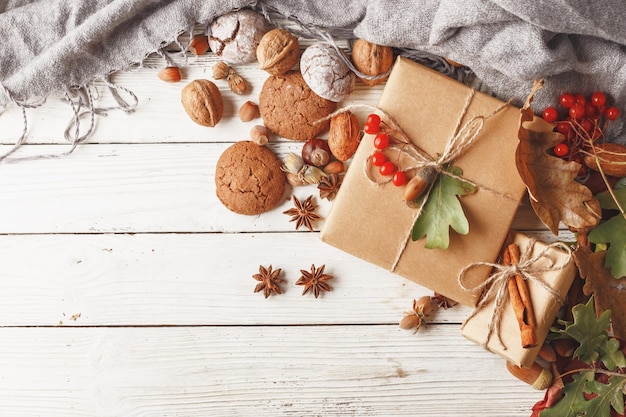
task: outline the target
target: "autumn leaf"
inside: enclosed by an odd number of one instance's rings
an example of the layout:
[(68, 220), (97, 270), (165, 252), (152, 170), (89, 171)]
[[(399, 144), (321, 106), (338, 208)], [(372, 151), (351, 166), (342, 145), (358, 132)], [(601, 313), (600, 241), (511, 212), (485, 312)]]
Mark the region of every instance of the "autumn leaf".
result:
[[(624, 409), (624, 397), (623, 390), (625, 381), (623, 377), (619, 376), (614, 376), (608, 379), (608, 385), (594, 380), (594, 371), (584, 371), (574, 376), (573, 381), (565, 385), (563, 389), (563, 398), (551, 407), (546, 409), (539, 414), (540, 417), (577, 417), (581, 416), (590, 417), (611, 417), (611, 408), (613, 408), (622, 416)], [(584, 394), (597, 394), (594, 398), (587, 400)]]
[(624, 411), (624, 395), (623, 391), (625, 379), (619, 376), (611, 376), (606, 384), (594, 380), (590, 381), (586, 384), (587, 393), (597, 393), (597, 396), (588, 401), (588, 412), (584, 415), (587, 417), (611, 417), (611, 408), (614, 408), (619, 415), (623, 415)]
[(615, 279), (605, 266), (605, 261), (606, 251), (592, 252), (590, 248), (583, 246), (579, 246), (574, 253), (574, 258), (581, 275), (586, 281), (582, 291), (587, 295), (594, 294), (595, 304), (595, 311), (602, 312), (608, 310), (612, 310), (612, 325), (615, 336), (626, 341), (626, 278), (619, 279)]
[(611, 311), (607, 310), (603, 312), (597, 318), (594, 302), (594, 297), (591, 297), (587, 303), (574, 306), (572, 310), (574, 321), (570, 322), (559, 320), (560, 324), (565, 325), (564, 329), (552, 329), (563, 336), (569, 337), (577, 341), (579, 345), (573, 356), (588, 364), (592, 364), (599, 359), (609, 370), (613, 370), (617, 367), (623, 368), (626, 367), (626, 359), (620, 348), (619, 340), (613, 338), (609, 338), (607, 331), (611, 317)]
[(564, 397), (551, 407), (546, 409), (539, 414), (540, 417), (577, 417), (583, 415), (586, 403), (587, 402), (584, 396), (585, 388), (586, 384), (594, 379), (594, 373), (591, 371), (587, 372), (583, 372), (574, 376), (573, 381), (565, 385), (562, 392)]
[(606, 330), (611, 317), (611, 312), (607, 310), (597, 317), (592, 296), (586, 304), (578, 304), (571, 309), (574, 317), (574, 322), (566, 322), (559, 319), (560, 324), (566, 326), (562, 329), (552, 329), (560, 337), (570, 337), (580, 344), (572, 356), (594, 367), (597, 360), (601, 360), (608, 370), (617, 370), (607, 379), (607, 383), (597, 381), (595, 377), (601, 368), (585, 368), (576, 370), (571, 381), (564, 384), (562, 391), (563, 398), (550, 407), (540, 412), (539, 417), (611, 417), (611, 408), (621, 415), (624, 411), (624, 387), (626, 383), (626, 376), (620, 373), (621, 368), (626, 367), (626, 359), (621, 349), (619, 340), (609, 336)]
[(573, 161), (569, 162), (549, 154), (548, 151), (565, 139), (559, 132), (553, 132), (553, 125), (535, 117), (530, 105), (532, 94), (525, 106), (521, 110), (521, 116), (518, 134), (519, 142), (516, 152), (516, 163), (518, 171), (529, 192), (531, 204), (536, 214), (547, 227), (557, 236), (561, 220), (570, 230), (579, 231), (589, 231), (598, 224), (601, 211), (597, 202), (588, 188), (574, 181), (581, 165)]
[[(439, 174), (434, 183), (422, 212), (417, 219), (412, 230), (412, 241), (426, 237), (425, 247), (430, 249), (435, 248), (447, 249), (449, 245), (449, 231), (450, 227), (458, 233), (464, 235), (469, 232), (469, 224), (458, 197), (473, 194), (478, 189), (468, 182), (443, 174)], [(461, 168), (452, 167), (448, 171), (459, 178), (462, 174)]]
[[(626, 276), (626, 219), (624, 215), (620, 213), (602, 223), (591, 231), (588, 236), (589, 241), (596, 244), (601, 243), (609, 244), (606, 253), (605, 266), (610, 269), (612, 275), (616, 278), (620, 278)], [(615, 201), (608, 191), (596, 195), (596, 197), (603, 209), (618, 209), (617, 205)], [(614, 190), (613, 193), (622, 207), (626, 206), (626, 189)]]

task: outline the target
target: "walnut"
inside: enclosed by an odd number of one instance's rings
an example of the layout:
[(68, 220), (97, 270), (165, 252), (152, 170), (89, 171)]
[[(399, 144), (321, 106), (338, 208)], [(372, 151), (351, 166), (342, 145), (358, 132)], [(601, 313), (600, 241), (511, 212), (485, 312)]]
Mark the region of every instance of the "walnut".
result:
[(193, 121), (203, 126), (213, 127), (222, 119), (224, 108), (222, 96), (218, 88), (213, 82), (203, 79), (199, 79), (193, 81), (183, 88), (181, 95), (181, 99), (184, 109)]
[[(363, 74), (376, 76), (386, 73), (391, 67), (393, 63), (393, 52), (391, 48), (386, 46), (377, 45), (361, 39), (357, 39), (353, 45), (352, 50), (352, 61), (355, 67)], [(371, 86), (379, 84), (385, 81), (385, 78), (371, 80), (360, 78), (363, 83)]]
[(309, 47), (303, 52), (300, 63), (301, 72), (304, 79), (307, 84), (315, 93), (321, 97), (334, 102), (338, 102), (347, 98), (354, 88), (355, 77), (354, 74), (342, 60), (337, 51), (331, 46), (327, 44), (314, 44)]
[(361, 132), (358, 121), (355, 115), (349, 111), (345, 111), (332, 117), (330, 124), (328, 139), (328, 145), (333, 155), (340, 161), (346, 161), (352, 157), (356, 151), (360, 142), (361, 136)]
[(257, 49), (257, 58), (260, 69), (264, 70), (273, 75), (280, 75), (285, 73), (291, 69), (298, 62), (299, 54), (299, 43), (297, 37), (286, 30), (280, 29), (273, 29), (264, 35)]
[(225, 61), (232, 64), (241, 64), (254, 62), (256, 59), (256, 50), (263, 36), (267, 30), (267, 22), (264, 17), (260, 14), (251, 10), (239, 10), (222, 15), (213, 21), (209, 27), (209, 45), (212, 51), (218, 56)]

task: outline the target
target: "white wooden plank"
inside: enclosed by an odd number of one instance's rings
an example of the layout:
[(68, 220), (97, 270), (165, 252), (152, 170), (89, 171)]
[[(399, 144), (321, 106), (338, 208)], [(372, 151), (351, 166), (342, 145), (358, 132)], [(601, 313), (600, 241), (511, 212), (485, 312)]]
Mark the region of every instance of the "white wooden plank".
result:
[[(0, 237), (0, 256), (3, 260), (3, 279), (0, 292), (0, 325), (94, 325), (241, 324), (398, 323), (414, 298), (431, 292), (393, 274), (357, 259), (321, 242), (317, 233), (264, 233), (258, 234), (38, 235), (13, 235)], [(311, 264), (326, 265), (326, 272), (335, 277), (331, 283), (333, 291), (318, 299), (308, 295), (302, 297), (302, 287), (295, 285), (301, 269), (309, 270)], [(282, 269), (284, 293), (265, 299), (261, 293), (252, 293), (257, 283), (252, 277), (261, 265)], [(460, 321), (467, 311), (458, 309), (439, 314), (441, 321)]]
[[(347, 254), (320, 241), (317, 233), (261, 233), (251, 234), (14, 235), (0, 236), (0, 258), (2, 262), (2, 280), (0, 286), (0, 326), (168, 325), (343, 324), (398, 323), (414, 299), (433, 292), (410, 281)], [(326, 265), (326, 272), (335, 277), (331, 282), (333, 290), (317, 300), (310, 295), (302, 296), (302, 287), (295, 285), (301, 269), (309, 270), (311, 264)], [(262, 294), (253, 292), (256, 282), (252, 277), (261, 265), (282, 268), (283, 294), (265, 299)], [(458, 306), (429, 317), (433, 323), (462, 323), (470, 309)]]
[[(97, 128), (86, 142), (91, 143), (147, 143), (162, 142), (175, 143), (198, 142), (227, 142), (247, 138), (251, 127), (263, 121), (259, 118), (247, 123), (242, 123), (238, 116), (239, 107), (248, 100), (258, 103), (258, 96), (268, 75), (254, 64), (236, 66), (237, 71), (250, 82), (251, 90), (244, 95), (236, 95), (228, 88), (226, 80), (216, 80), (212, 78), (211, 67), (217, 60), (212, 53), (198, 58), (190, 57), (187, 65), (182, 68), (183, 80), (178, 83), (165, 83), (156, 77), (157, 68), (163, 65), (160, 59), (150, 59), (147, 63), (148, 67), (113, 74), (112, 81), (136, 95), (139, 103), (134, 113), (128, 115), (120, 110), (108, 111), (106, 116), (96, 116)], [(182, 90), (190, 81), (202, 78), (212, 80), (220, 88), (224, 101), (224, 116), (215, 129), (197, 125), (188, 116), (182, 107), (180, 97)], [(67, 125), (73, 117), (73, 110), (61, 95), (49, 98), (42, 107), (26, 110), (29, 122), (28, 142), (33, 144), (48, 143), (66, 143), (63, 134)], [(13, 143), (22, 131), (22, 110), (10, 106), (0, 117), (1, 134), (0, 143), (8, 144)], [(354, 102), (376, 106), (384, 85), (370, 87), (358, 82), (354, 91), (346, 102), (339, 106)], [(109, 107), (115, 104), (107, 87), (101, 82), (96, 82), (93, 91), (97, 107)], [(83, 127), (88, 125), (88, 117), (82, 120)], [(128, 94), (120, 92), (125, 99), (130, 98)], [(363, 120), (363, 112), (357, 112)], [(183, 65), (183, 60), (177, 60)]]
[[(259, 216), (243, 216), (230, 212), (220, 203), (215, 194), (214, 175), (216, 162), (228, 144), (130, 144), (84, 145), (71, 156), (59, 159), (32, 161), (0, 165), (0, 233), (73, 233), (96, 232), (191, 232), (294, 231), (294, 226), (283, 212), (292, 206), (288, 188), (283, 205)], [(27, 146), (19, 155), (28, 155), (60, 152), (67, 147), (49, 145)], [(543, 229), (533, 214), (523, 213), (514, 226), (520, 229)], [(291, 151), (300, 152), (301, 144), (283, 144), (272, 146), (280, 157)], [(295, 187), (293, 193), (300, 198), (320, 194), (315, 186)], [(322, 216), (326, 216), (330, 203), (317, 198)]]
[(388, 326), (127, 328), (2, 328), (0, 350), (0, 416), (22, 417), (215, 416), (423, 416), (446, 415), (475, 417), (529, 416), (531, 406), (544, 395), (511, 377), (505, 369), (504, 360), (461, 338), (458, 326), (432, 326), (419, 339)]

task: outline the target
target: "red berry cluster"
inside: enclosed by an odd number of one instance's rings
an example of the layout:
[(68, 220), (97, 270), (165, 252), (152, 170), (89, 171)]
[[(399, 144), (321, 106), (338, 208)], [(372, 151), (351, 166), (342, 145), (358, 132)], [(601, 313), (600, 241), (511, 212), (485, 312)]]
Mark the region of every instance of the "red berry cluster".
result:
[(407, 176), (405, 172), (398, 170), (394, 163), (387, 159), (386, 155), (382, 152), (389, 146), (390, 139), (387, 133), (381, 131), (380, 127), (381, 119), (377, 114), (370, 114), (367, 118), (364, 127), (364, 132), (368, 134), (375, 134), (374, 145), (377, 150), (371, 155), (370, 160), (373, 165), (379, 168), (379, 173), (383, 176), (392, 176), (392, 181), (395, 186), (403, 186), (407, 181)]
[(620, 115), (620, 110), (614, 106), (608, 106), (606, 94), (602, 92), (595, 92), (588, 98), (581, 94), (564, 93), (559, 98), (560, 110), (553, 106), (545, 108), (542, 114), (543, 119), (551, 123), (555, 123), (555, 130), (565, 136), (565, 140), (555, 146), (552, 151), (555, 156), (581, 163), (582, 159), (579, 151), (590, 144), (590, 142), (599, 140), (603, 137), (603, 133), (606, 123), (616, 120)]

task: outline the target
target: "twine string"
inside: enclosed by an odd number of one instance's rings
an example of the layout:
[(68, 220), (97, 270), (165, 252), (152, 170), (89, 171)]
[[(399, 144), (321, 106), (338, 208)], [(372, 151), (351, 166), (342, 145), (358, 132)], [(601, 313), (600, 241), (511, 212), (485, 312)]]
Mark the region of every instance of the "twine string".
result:
[[(45, 98), (30, 102), (23, 102), (16, 100), (10, 92), (0, 82), (0, 94), (3, 94), (8, 102), (16, 105), (21, 109), (23, 127), (20, 136), (11, 148), (0, 156), (0, 162), (13, 162), (49, 159), (67, 156), (74, 152), (78, 145), (90, 136), (95, 129), (96, 121), (94, 116), (99, 115), (106, 116), (108, 111), (118, 109), (128, 113), (134, 112), (138, 104), (138, 97), (130, 90), (112, 82), (109, 74), (101, 79), (110, 91), (117, 105), (104, 107), (95, 106), (94, 93), (89, 85), (69, 89), (64, 94), (64, 100), (70, 105), (73, 115), (64, 131), (64, 139), (71, 144), (71, 148), (67, 151), (57, 154), (46, 154), (14, 158), (8, 158), (26, 143), (28, 124), (26, 109), (40, 107), (46, 102)], [(87, 130), (81, 134), (81, 119), (89, 118)], [(131, 100), (125, 99), (119, 92), (127, 94)]]
[[(481, 344), (485, 349), (494, 334), (503, 348), (507, 349), (501, 337), (500, 330), (503, 313), (509, 297), (507, 286), (509, 279), (518, 275), (527, 281), (537, 285), (545, 291), (561, 305), (565, 304), (565, 299), (541, 277), (545, 273), (563, 270), (571, 261), (572, 253), (569, 247), (560, 242), (553, 243), (547, 246), (536, 255), (532, 256), (533, 250), (537, 240), (531, 239), (526, 249), (520, 255), (519, 263), (515, 265), (505, 265), (487, 262), (475, 262), (466, 266), (459, 272), (457, 279), (459, 286), (466, 291), (480, 293), (481, 295), (475, 308), (463, 323), (462, 328), (485, 307), (493, 301), (494, 307), (485, 341)], [(486, 266), (492, 268), (493, 273), (484, 281), (473, 287), (468, 287), (465, 282), (466, 274), (474, 268)], [(564, 250), (567, 256), (562, 263), (556, 264), (549, 252), (555, 249)], [(548, 260), (547, 266), (539, 266), (540, 260)]]
[[(476, 188), (480, 188), (502, 197), (514, 200), (511, 196), (478, 184), (446, 169), (452, 162), (463, 154), (478, 138), (484, 127), (485, 121), (493, 117), (508, 106), (508, 102), (501, 105), (487, 115), (478, 115), (473, 117), (464, 124), (462, 124), (476, 92), (475, 90), (470, 89), (456, 123), (451, 137), (447, 142), (441, 155), (435, 159), (414, 144), (393, 118), (380, 109), (375, 109), (384, 116), (380, 123), (398, 143), (391, 145), (387, 148), (398, 153), (398, 160), (404, 155), (415, 162), (411, 165), (401, 170), (406, 172), (431, 167), (439, 174), (443, 174), (466, 183)], [(407, 232), (402, 240), (391, 266), (390, 270), (395, 271), (412, 235), (412, 228), (408, 228)], [(370, 162), (372, 154), (364, 160), (363, 169), (365, 175), (371, 183), (381, 186), (392, 180), (388, 177), (382, 180), (372, 176)], [(419, 206), (413, 215), (413, 224), (421, 215), (436, 181), (432, 181), (423, 195)], [(347, 111), (345, 107), (342, 111)]]
[(28, 126), (28, 119), (26, 109), (36, 108), (42, 106), (45, 102), (47, 98), (41, 98), (31, 102), (24, 102), (16, 99), (10, 91), (0, 81), (0, 93), (6, 98), (6, 102), (15, 104), (20, 108), (22, 116), (22, 130), (19, 137), (11, 148), (5, 153), (0, 155), (0, 162), (7, 160), (7, 158), (20, 148), (26, 141)]

